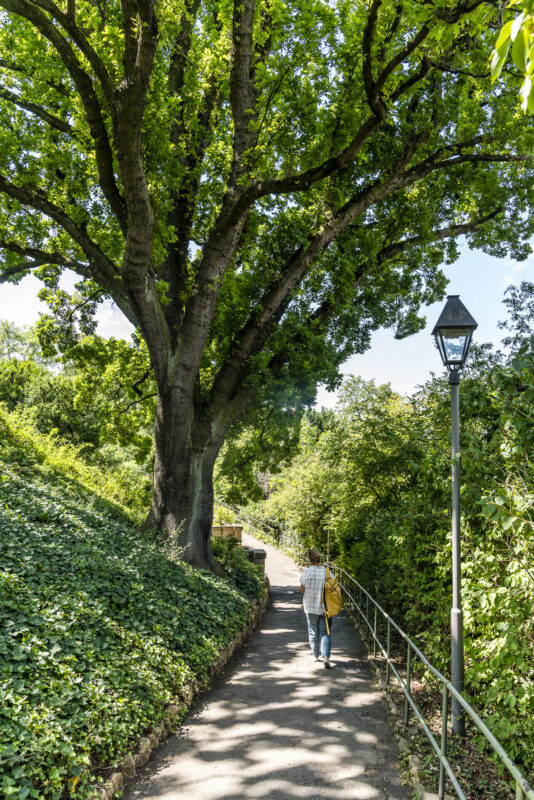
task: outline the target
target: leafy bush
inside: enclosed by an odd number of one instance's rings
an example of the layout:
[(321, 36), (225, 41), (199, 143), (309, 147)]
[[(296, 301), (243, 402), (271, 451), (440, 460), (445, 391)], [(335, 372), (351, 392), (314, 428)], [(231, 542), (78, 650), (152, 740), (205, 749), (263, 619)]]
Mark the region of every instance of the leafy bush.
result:
[(138, 533), (131, 522), (141, 514), (141, 491), (80, 462), (73, 447), (60, 444), (57, 438), (33, 434), (27, 423), (0, 410), (0, 623), (4, 634), (0, 643), (0, 795), (18, 800), (31, 798), (90, 797), (92, 780), (100, 768), (117, 762), (144, 730), (162, 718), (167, 705), (183, 697), (186, 687), (196, 678), (205, 678), (221, 651), (242, 628), (250, 608), (245, 594), (227, 581), (167, 557), (156, 544)]
[(126, 458), (133, 458), (140, 466), (149, 467), (153, 457), (153, 431), (155, 407), (155, 389), (146, 346), (137, 335), (130, 341), (103, 338), (93, 334), (74, 338), (59, 361), (44, 356), (37, 337), (42, 337), (49, 355), (57, 357), (57, 348), (48, 340), (50, 317), (42, 317), (40, 323), (40, 333), (35, 329), (22, 329), (6, 321), (0, 321), (0, 398), (10, 410), (25, 411), (32, 420), (35, 428), (44, 434), (54, 431), (63, 439), (75, 445), (85, 445), (84, 454), (98, 463), (107, 444), (126, 452)]
[[(273, 481), (271, 496), (253, 512), (281, 523), (297, 534), (304, 545), (326, 549), (328, 536), (331, 555), (374, 594), (397, 621), (416, 639), (431, 662), (446, 675), (450, 668), (450, 631), (451, 581), (450, 388), (443, 378), (431, 380), (411, 398), (401, 398), (388, 388), (353, 379), (346, 384), (335, 416), (327, 418), (322, 426), (308, 420), (302, 427), (300, 450), (291, 467)], [(528, 773), (534, 771), (534, 631), (532, 610), (534, 601), (534, 352), (530, 345), (516, 352), (510, 362), (484, 371), (473, 369), (461, 381), (462, 439), (462, 598), (464, 615), (466, 691), (512, 758)]]
[(224, 570), (235, 584), (238, 589), (250, 597), (260, 597), (266, 591), (261, 568), (248, 560), (245, 550), (239, 546), (236, 538), (225, 539), (213, 537), (211, 545), (213, 554), (221, 564)]

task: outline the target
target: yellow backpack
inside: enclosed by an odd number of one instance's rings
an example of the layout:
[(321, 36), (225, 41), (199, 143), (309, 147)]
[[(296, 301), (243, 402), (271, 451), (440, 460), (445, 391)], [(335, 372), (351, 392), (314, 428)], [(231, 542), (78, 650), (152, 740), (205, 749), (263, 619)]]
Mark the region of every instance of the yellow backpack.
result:
[(338, 614), (342, 609), (342, 601), (341, 590), (335, 576), (331, 575), (328, 567), (325, 567), (324, 603), (325, 607), (325, 612), (327, 620), (327, 630), (328, 628), (328, 619)]

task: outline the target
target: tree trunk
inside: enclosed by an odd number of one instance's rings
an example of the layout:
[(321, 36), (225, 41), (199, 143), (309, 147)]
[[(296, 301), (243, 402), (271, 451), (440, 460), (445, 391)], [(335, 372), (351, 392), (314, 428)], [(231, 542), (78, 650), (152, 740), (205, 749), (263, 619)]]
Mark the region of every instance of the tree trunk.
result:
[(155, 432), (155, 446), (156, 450), (152, 504), (149, 518), (156, 526), (163, 540), (177, 543), (181, 557), (194, 566), (217, 572), (221, 571), (213, 557), (210, 546), (214, 503), (213, 474), (215, 460), (223, 440), (220, 436), (214, 441), (211, 427), (206, 419), (199, 419), (192, 399), (188, 399), (176, 389), (159, 393), (156, 415)]

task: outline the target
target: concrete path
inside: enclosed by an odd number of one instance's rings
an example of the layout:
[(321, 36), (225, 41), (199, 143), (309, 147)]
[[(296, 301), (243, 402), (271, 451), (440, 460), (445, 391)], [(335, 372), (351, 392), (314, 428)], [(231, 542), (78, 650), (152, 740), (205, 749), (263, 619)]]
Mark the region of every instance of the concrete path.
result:
[(222, 679), (184, 721), (181, 730), (167, 741), (124, 794), (125, 800), (285, 800), (325, 798), (329, 800), (407, 800), (413, 794), (401, 785), (393, 737), (386, 725), (387, 707), (380, 691), (376, 688), (353, 626), (344, 613), (334, 619), (331, 671), (311, 659), (298, 585), (299, 575), (296, 565), (282, 553), (246, 535), (243, 543), (267, 550), (266, 571), (271, 582), (272, 604), (260, 630), (254, 634), (228, 667)]

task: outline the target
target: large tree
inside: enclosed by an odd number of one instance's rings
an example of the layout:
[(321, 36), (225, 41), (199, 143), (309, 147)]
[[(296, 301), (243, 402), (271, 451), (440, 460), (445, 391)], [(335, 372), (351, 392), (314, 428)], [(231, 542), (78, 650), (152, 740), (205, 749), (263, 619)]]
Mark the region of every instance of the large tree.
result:
[(166, 535), (177, 535), (191, 564), (214, 567), (209, 548), (214, 460), (231, 426), (255, 405), (291, 404), (319, 380), (333, 384), (341, 361), (367, 347), (372, 329), (395, 324), (399, 337), (419, 328), (418, 306), (443, 295), (445, 283), (438, 264), (456, 256), (455, 237), (466, 234), (471, 245), (524, 257), (531, 228), (528, 211), (532, 178), (529, 131), (512, 117), (518, 79), (509, 73), (496, 93), (490, 87), (488, 58), (499, 23), (497, 2), (425, 0), (0, 0), (0, 244), (4, 252), (1, 280), (18, 280), (32, 270), (53, 289), (63, 268), (80, 275), (79, 292), (89, 306), (110, 296), (146, 340), (158, 391), (155, 431), (156, 453), (151, 521)]

